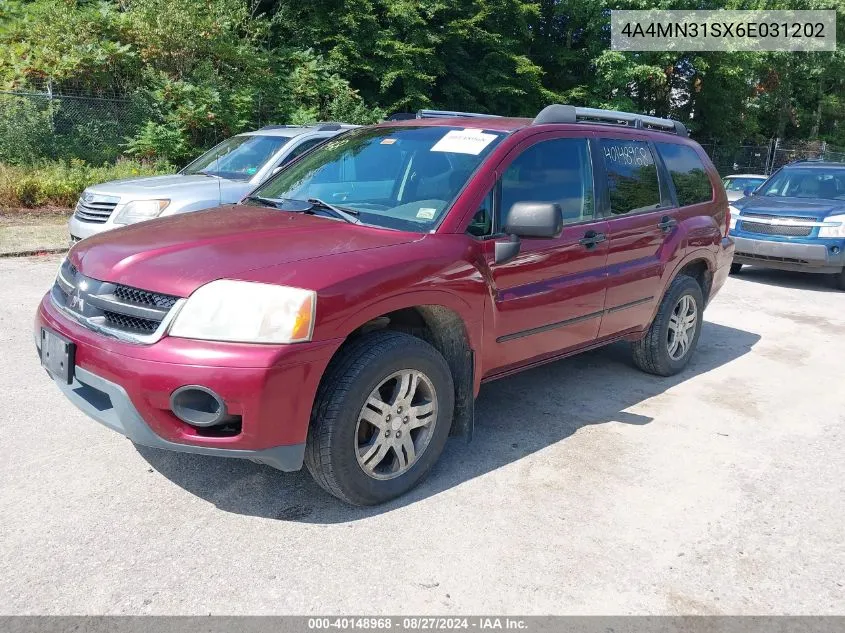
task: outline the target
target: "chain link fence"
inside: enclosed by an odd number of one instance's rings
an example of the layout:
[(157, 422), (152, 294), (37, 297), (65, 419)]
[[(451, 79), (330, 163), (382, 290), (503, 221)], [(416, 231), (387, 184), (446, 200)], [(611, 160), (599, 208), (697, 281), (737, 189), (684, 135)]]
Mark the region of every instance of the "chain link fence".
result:
[(833, 147), (822, 141), (800, 141), (784, 142), (779, 139), (775, 139), (764, 145), (742, 145), (738, 147), (723, 147), (713, 144), (701, 144), (710, 157), (720, 174), (724, 176), (735, 173), (750, 173), (768, 175), (787, 164), (799, 160), (820, 160), (845, 163), (845, 148)]
[[(140, 97), (100, 97), (77, 94), (54, 94), (48, 89), (42, 91), (18, 92), (0, 91), (0, 162), (27, 165), (46, 159), (80, 160), (96, 165), (114, 162), (124, 152), (127, 141), (135, 136), (146, 121), (154, 117), (148, 104)], [(722, 176), (734, 173), (770, 174), (789, 162), (805, 159), (817, 159), (845, 162), (845, 148), (836, 148), (819, 141), (795, 142), (787, 143), (775, 138), (766, 144), (728, 147), (704, 143), (703, 147)], [(260, 100), (255, 123), (256, 128), (268, 118), (262, 114)], [(218, 141), (222, 138), (208, 139)]]
[(113, 163), (122, 153), (127, 139), (135, 135), (150, 114), (141, 99), (62, 95), (56, 95), (49, 92), (14, 92), (0, 91), (0, 161), (12, 164), (32, 164), (45, 159), (78, 159), (93, 164)]

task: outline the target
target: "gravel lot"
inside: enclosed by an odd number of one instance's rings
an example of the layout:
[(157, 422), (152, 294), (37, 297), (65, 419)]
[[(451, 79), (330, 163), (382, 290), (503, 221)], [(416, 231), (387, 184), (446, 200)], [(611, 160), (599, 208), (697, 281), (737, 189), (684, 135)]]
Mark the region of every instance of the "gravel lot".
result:
[(251, 463), (142, 449), (88, 419), (69, 404), (37, 365), (32, 337), (32, 317), (38, 301), (53, 279), (58, 258), (0, 259), (0, 561), (0, 612), (9, 614), (476, 613), (832, 614), (845, 612), (845, 413), (841, 364), (845, 354), (845, 293), (837, 293), (825, 279), (751, 269), (730, 281), (708, 310), (697, 356), (681, 376), (666, 380), (638, 373), (630, 364), (625, 346), (612, 346), (485, 386), (478, 401), (476, 439), (469, 445), (453, 439), (432, 476), (407, 498), (377, 509), (348, 508), (322, 492), (305, 472), (287, 475)]

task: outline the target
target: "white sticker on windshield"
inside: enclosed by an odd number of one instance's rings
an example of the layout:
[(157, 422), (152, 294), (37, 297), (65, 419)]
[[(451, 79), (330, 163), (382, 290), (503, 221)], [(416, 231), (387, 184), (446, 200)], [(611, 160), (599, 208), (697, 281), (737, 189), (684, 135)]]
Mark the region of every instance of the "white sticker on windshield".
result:
[(437, 152), (444, 152), (477, 155), (488, 145), (497, 138), (497, 135), (485, 133), (481, 130), (477, 129), (466, 129), (462, 130), (452, 130), (448, 132), (432, 147), (430, 151)]
[(433, 219), (436, 213), (436, 208), (420, 208), (415, 216), (420, 219)]

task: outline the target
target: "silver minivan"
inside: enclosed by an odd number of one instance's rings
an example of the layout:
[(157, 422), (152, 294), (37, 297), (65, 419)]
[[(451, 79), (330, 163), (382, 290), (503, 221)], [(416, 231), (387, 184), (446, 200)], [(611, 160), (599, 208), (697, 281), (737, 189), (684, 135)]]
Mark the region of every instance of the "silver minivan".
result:
[(311, 126), (268, 126), (256, 131), (233, 136), (206, 152), (176, 174), (116, 180), (88, 187), (81, 195), (69, 224), (71, 242), (118, 227), (154, 218), (204, 209), (224, 204), (235, 203), (289, 162), (315, 145), (344, 131), (358, 126), (336, 123), (325, 123)]

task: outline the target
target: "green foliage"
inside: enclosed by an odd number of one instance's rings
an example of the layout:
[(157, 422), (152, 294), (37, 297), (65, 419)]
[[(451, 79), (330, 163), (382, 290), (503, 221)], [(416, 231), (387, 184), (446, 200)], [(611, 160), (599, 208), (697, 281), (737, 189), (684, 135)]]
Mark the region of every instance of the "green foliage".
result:
[(49, 155), (53, 146), (53, 136), (51, 126), (51, 111), (47, 108), (41, 108), (32, 101), (0, 96), (0, 162), (12, 164), (28, 164), (43, 156)]
[(845, 32), (845, 0), (533, 0), (216, 0), (0, 0), (0, 90), (35, 90), (103, 97), (131, 95), (131, 115), (111, 112), (82, 116), (83, 105), (66, 99), (52, 103), (9, 106), (0, 101), (0, 160), (22, 164), (41, 158), (81, 157), (95, 164), (121, 155), (183, 163), (227, 136), (268, 123), (306, 123), (325, 119), (370, 124), (392, 111), (430, 107), (532, 116), (547, 103), (558, 102), (639, 111), (684, 120), (700, 141), (728, 146), (780, 137), (786, 140), (815, 139), (845, 145), (845, 47), (831, 53), (688, 53), (683, 51), (624, 53), (609, 50), (609, 10), (655, 8), (835, 8), (839, 33)]
[(26, 167), (14, 166), (0, 163), (0, 208), (28, 208), (46, 206), (73, 207), (85, 187), (98, 183), (123, 178), (140, 177), (172, 172), (174, 169), (166, 163), (145, 163), (123, 159), (113, 164), (96, 167), (77, 160), (45, 162)]

